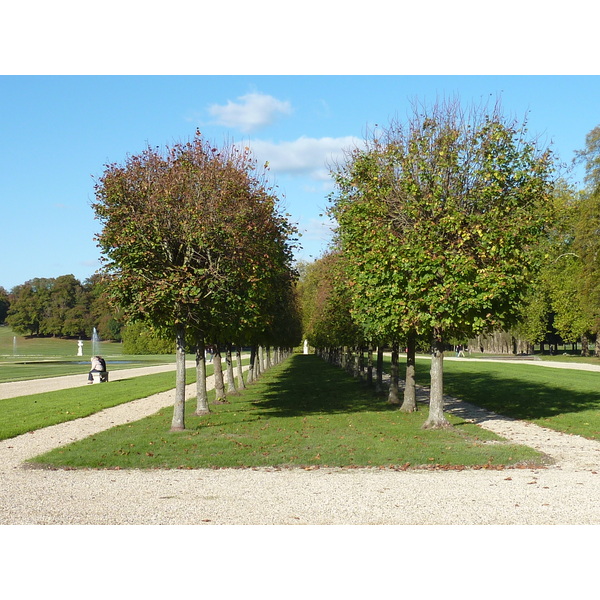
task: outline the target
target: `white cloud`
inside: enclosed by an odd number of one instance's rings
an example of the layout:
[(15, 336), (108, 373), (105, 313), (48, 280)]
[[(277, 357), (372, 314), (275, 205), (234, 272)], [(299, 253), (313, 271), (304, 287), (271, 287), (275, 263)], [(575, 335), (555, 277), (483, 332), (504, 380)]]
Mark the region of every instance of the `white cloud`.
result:
[(329, 242), (333, 234), (333, 230), (335, 226), (335, 222), (324, 217), (320, 219), (312, 218), (307, 222), (301, 221), (299, 224), (299, 229), (302, 234), (304, 240), (308, 240), (314, 242)]
[(312, 179), (323, 180), (329, 180), (329, 169), (334, 166), (336, 162), (343, 162), (345, 155), (344, 151), (348, 151), (361, 144), (361, 140), (353, 136), (337, 137), (311, 138), (303, 136), (294, 141), (277, 143), (260, 140), (252, 140), (247, 144), (260, 162), (268, 162), (271, 170), (275, 173), (285, 173), (299, 175), (309, 175)]
[(260, 93), (249, 93), (236, 99), (240, 102), (229, 101), (224, 105), (212, 104), (208, 110), (211, 115), (216, 118), (218, 124), (228, 127), (235, 128), (247, 133), (253, 132), (274, 122), (278, 116), (291, 114), (292, 107), (290, 102), (278, 100), (272, 96)]
[(301, 219), (297, 226), (301, 235), (300, 240), (300, 247), (294, 253), (296, 260), (301, 260), (312, 261), (319, 257), (327, 250), (333, 238), (335, 223), (324, 217), (319, 219), (315, 218), (311, 218), (307, 220)]

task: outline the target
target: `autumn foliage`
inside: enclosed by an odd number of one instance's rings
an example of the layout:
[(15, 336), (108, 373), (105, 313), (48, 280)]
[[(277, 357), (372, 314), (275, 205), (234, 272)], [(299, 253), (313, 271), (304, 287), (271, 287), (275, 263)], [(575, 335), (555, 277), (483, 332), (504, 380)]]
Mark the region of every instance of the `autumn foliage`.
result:
[(128, 321), (142, 320), (176, 339), (178, 370), (175, 429), (183, 429), (183, 394), (185, 379), (182, 363), (188, 336), (218, 344), (259, 342), (290, 347), (298, 342), (298, 332), (282, 327), (283, 335), (278, 329), (285, 311), (280, 305), (282, 298), (289, 298), (294, 279), (291, 263), (293, 227), (277, 209), (277, 199), (268, 186), (264, 169), (259, 169), (249, 150), (233, 145), (217, 149), (197, 132), (191, 141), (162, 150), (149, 147), (139, 155), (128, 157), (123, 164), (108, 164), (96, 185), (96, 198), (93, 207), (103, 227), (97, 238), (105, 260), (104, 272), (110, 275), (112, 300)]

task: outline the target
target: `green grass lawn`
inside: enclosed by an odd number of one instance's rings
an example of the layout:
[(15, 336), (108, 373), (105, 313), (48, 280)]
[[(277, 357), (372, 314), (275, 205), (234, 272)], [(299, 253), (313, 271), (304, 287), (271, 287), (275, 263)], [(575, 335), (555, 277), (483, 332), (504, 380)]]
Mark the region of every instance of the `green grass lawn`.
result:
[[(107, 408), (169, 390), (175, 387), (175, 371), (113, 381), (106, 383), (79, 387), (0, 400), (0, 439), (6, 439), (28, 432), (93, 414)], [(186, 370), (186, 382), (193, 383), (196, 379), (196, 369)], [(212, 365), (207, 365), (207, 372), (210, 376), (213, 371)]]
[[(455, 397), (506, 416), (528, 421), (559, 431), (580, 435), (592, 439), (600, 440), (600, 372), (592, 372), (535, 366), (531, 364), (520, 364), (473, 361), (444, 361), (444, 392)], [(417, 382), (422, 385), (430, 385), (429, 371), (430, 360), (417, 360)], [(401, 365), (401, 377), (404, 377), (404, 365)]]
[[(40, 358), (77, 358), (78, 348), (78, 341), (74, 339), (66, 339), (50, 337), (19, 336), (8, 325), (0, 325), (0, 359), (4, 360), (11, 359), (26, 359), (33, 356)], [(102, 352), (116, 357), (122, 355), (121, 344), (117, 343), (101, 341), (98, 346)], [(94, 349), (90, 340), (83, 340), (83, 354), (85, 359), (91, 357)]]
[(454, 429), (440, 431), (420, 429), (426, 417), (426, 411), (409, 414), (401, 413), (363, 384), (313, 355), (295, 355), (282, 364), (271, 369), (241, 394), (229, 397), (230, 403), (211, 406), (212, 414), (201, 417), (194, 417), (195, 398), (187, 402), (186, 431), (177, 433), (169, 432), (173, 408), (166, 408), (147, 418), (100, 433), (32, 460), (37, 464), (73, 468), (193, 468), (321, 466), (340, 467), (383, 467), (406, 468), (426, 465), (440, 468), (487, 467), (522, 464), (543, 465), (544, 458), (533, 449), (508, 443), (490, 432), (451, 416)]

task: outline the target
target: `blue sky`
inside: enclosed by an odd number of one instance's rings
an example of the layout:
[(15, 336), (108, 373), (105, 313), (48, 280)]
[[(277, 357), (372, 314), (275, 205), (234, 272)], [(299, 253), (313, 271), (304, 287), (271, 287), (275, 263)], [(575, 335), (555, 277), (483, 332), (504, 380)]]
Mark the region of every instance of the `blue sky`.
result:
[[(327, 165), (343, 156), (343, 150), (364, 137), (369, 128), (406, 115), (414, 98), (432, 103), (437, 97), (458, 95), (463, 103), (500, 99), (505, 113), (521, 119), (527, 115), (530, 133), (551, 144), (562, 160), (570, 163), (575, 151), (584, 147), (586, 134), (600, 122), (600, 76), (409, 76), (299, 76), (205, 75), (191, 76), (106, 76), (0, 75), (0, 201), (3, 225), (0, 240), (0, 285), (8, 290), (34, 277), (54, 277), (71, 273), (82, 281), (97, 270), (99, 254), (93, 238), (100, 228), (89, 205), (94, 196), (94, 177), (101, 175), (105, 162), (120, 162), (149, 145), (164, 146), (189, 139), (197, 128), (216, 145), (235, 142), (248, 143), (260, 160), (268, 160), (283, 206), (302, 233), (300, 259), (316, 259), (326, 247), (329, 236), (323, 213), (331, 187)], [(582, 170), (574, 171), (575, 181), (582, 181)]]

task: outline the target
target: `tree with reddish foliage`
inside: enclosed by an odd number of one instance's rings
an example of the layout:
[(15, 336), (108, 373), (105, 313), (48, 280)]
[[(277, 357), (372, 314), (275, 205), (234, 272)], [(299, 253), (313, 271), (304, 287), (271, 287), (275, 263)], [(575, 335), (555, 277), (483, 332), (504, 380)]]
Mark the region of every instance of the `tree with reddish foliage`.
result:
[[(96, 185), (95, 211), (103, 226), (97, 238), (105, 260), (104, 271), (109, 275), (111, 299), (127, 321), (143, 320), (175, 337), (177, 362), (176, 391), (172, 430), (184, 430), (186, 331), (203, 341), (208, 336), (216, 338), (231, 330), (233, 318), (243, 315), (251, 322), (259, 311), (247, 304), (248, 290), (263, 283), (262, 271), (269, 262), (254, 247), (267, 224), (278, 231), (277, 243), (287, 245), (290, 228), (276, 210), (274, 197), (266, 192), (260, 172), (248, 149), (231, 146), (219, 149), (208, 143), (197, 133), (191, 142), (177, 144), (163, 152), (149, 147), (139, 155), (128, 157), (122, 165), (115, 163), (107, 165)], [(238, 306), (232, 312), (230, 305)]]

